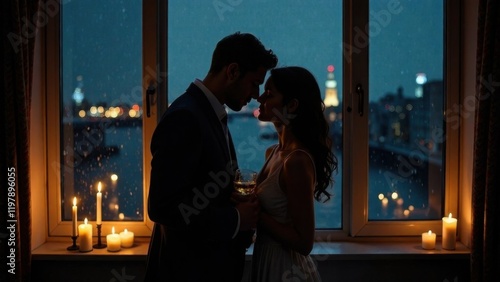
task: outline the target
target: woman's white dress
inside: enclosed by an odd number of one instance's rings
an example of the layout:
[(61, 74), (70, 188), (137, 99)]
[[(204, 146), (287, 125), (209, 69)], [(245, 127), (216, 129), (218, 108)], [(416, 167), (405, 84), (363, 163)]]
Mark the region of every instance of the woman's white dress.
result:
[[(252, 281), (256, 282), (307, 281), (321, 281), (315, 262), (310, 256), (304, 256), (297, 252), (288, 248), (273, 238), (263, 230), (257, 230), (257, 234), (252, 257)], [(287, 199), (285, 193), (279, 188), (279, 175), (284, 162), (290, 155), (297, 151), (305, 152), (312, 159), (308, 153), (302, 150), (295, 150), (290, 153), (281, 164), (279, 168), (275, 170), (260, 183), (258, 185), (256, 192), (261, 205), (261, 209), (269, 214), (276, 220), (281, 223), (289, 223), (291, 220), (288, 214), (287, 207)], [(264, 169), (272, 155), (267, 159), (263, 169)], [(276, 147), (272, 153), (275, 153)]]

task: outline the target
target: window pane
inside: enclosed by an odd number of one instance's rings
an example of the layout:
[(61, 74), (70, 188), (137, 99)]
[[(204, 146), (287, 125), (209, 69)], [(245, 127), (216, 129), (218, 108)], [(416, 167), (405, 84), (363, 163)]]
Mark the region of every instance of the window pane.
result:
[(63, 220), (71, 220), (71, 208), (73, 197), (77, 197), (78, 207), (78, 219), (96, 220), (96, 196), (98, 189), (98, 183), (102, 182), (102, 220), (133, 220), (142, 221), (144, 217), (143, 202), (142, 101), (142, 1), (72, 1), (62, 5), (61, 39), (61, 154), (62, 208)]
[(370, 5), (369, 28), (370, 37), (369, 62), (369, 191), (368, 195), (369, 211), (368, 220), (441, 219), (444, 195), (444, 118), (443, 60), (444, 48), (444, 1), (427, 0), (423, 1), (404, 0), (400, 1), (380, 0), (371, 0)]
[[(170, 103), (180, 95), (195, 78), (203, 79), (209, 68), (213, 49), (218, 41), (225, 36), (237, 31), (254, 33), (266, 47), (272, 49), (277, 55), (279, 59), (278, 67), (297, 65), (309, 69), (315, 76), (319, 84), (328, 94), (325, 101), (328, 105), (326, 113), (331, 123), (331, 132), (336, 142), (334, 152), (339, 160), (339, 170), (336, 176), (332, 199), (326, 203), (316, 203), (316, 228), (342, 228), (342, 221), (342, 182), (341, 178), (342, 152), (341, 136), (342, 132), (342, 52), (341, 48), (342, 36), (342, 1), (315, 1), (314, 6), (308, 2), (295, 0), (267, 1), (177, 1), (168, 1), (168, 98)], [(229, 112), (229, 125), (237, 153), (239, 166), (253, 169), (259, 171), (264, 163), (265, 150), (272, 144), (277, 143), (274, 127), (270, 124), (260, 123), (252, 114), (258, 107), (257, 101), (253, 101), (240, 112)]]

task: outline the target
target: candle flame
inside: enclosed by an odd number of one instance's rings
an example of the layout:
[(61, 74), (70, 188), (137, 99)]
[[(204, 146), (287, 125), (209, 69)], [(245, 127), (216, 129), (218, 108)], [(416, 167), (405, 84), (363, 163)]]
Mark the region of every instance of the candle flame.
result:
[(88, 224), (88, 221), (86, 217), (84, 220), (84, 223), (85, 225)]
[(115, 229), (113, 225), (112, 230), (112, 234), (115, 234)]
[(431, 230), (429, 230), (428, 233), (430, 236), (432, 234)]
[(101, 192), (101, 187), (102, 185), (100, 181), (98, 184), (98, 192)]
[(73, 206), (76, 206), (76, 197), (74, 197), (73, 202)]
[(451, 220), (452, 216), (452, 213), (449, 213), (449, 217)]
[(127, 233), (129, 231), (126, 229), (124, 229), (124, 233)]

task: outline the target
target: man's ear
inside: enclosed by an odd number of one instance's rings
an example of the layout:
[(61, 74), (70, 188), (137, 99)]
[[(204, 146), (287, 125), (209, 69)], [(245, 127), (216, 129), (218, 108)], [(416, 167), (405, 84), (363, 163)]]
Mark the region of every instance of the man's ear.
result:
[(299, 106), (299, 101), (295, 98), (291, 100), (287, 103), (286, 107), (287, 106), (288, 113), (292, 113), (296, 112), (296, 111)]
[(229, 80), (234, 80), (238, 79), (240, 74), (239, 65), (236, 63), (232, 63), (228, 65), (226, 69), (226, 76), (227, 76)]

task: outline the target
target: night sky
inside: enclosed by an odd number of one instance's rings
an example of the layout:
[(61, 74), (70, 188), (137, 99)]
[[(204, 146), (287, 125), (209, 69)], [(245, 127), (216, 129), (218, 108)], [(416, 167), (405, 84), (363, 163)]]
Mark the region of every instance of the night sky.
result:
[[(198, 1), (170, 0), (169, 5), (168, 24), (169, 84), (168, 93), (170, 101), (182, 93), (194, 78), (203, 78), (208, 70), (213, 49), (218, 41), (225, 36), (236, 31), (254, 33), (267, 48), (271, 48), (279, 57), (279, 66), (299, 65), (308, 68), (317, 78), (320, 86), (324, 88), (328, 65), (335, 65), (335, 74), (340, 94), (342, 90), (342, 1), (322, 0), (318, 1), (283, 0)], [(104, 1), (87, 1), (68, 1), (63, 6), (63, 18), (64, 22), (63, 41), (64, 62), (63, 67), (63, 88), (65, 97), (70, 98), (77, 84), (77, 75), (83, 76), (85, 95), (92, 102), (106, 101), (110, 103), (118, 97), (126, 96), (128, 100), (141, 100), (137, 89), (141, 84), (142, 24), (141, 1), (120, 0)], [(371, 1), (369, 26), (370, 40), (370, 99), (375, 100), (389, 92), (395, 92), (398, 87), (403, 86), (406, 97), (414, 94), (416, 73), (426, 73), (428, 80), (443, 80), (443, 51), (443, 2), (433, 0), (408, 0), (404, 1), (386, 0)]]

